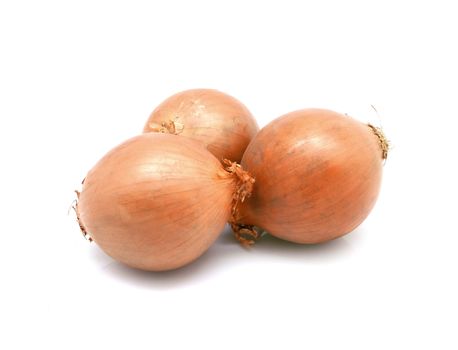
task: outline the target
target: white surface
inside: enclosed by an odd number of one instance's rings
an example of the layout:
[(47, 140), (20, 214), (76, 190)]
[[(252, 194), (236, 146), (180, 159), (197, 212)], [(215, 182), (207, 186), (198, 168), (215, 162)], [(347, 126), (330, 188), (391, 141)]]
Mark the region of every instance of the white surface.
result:
[[(456, 163), (457, 159), (458, 78), (457, 25), (454, 1), (334, 1), (281, 1), (276, 2), (198, 1), (112, 2), (2, 1), (0, 5), (0, 73), (1, 231), (0, 348), (5, 349), (268, 349), (457, 349), (458, 295), (457, 279), (458, 251)], [(353, 234), (325, 245), (306, 247), (266, 238), (249, 252), (235, 244), (228, 232), (195, 264), (171, 273), (147, 273), (130, 270), (111, 260), (81, 237), (73, 219), (65, 214), (73, 198), (72, 192), (87, 171), (108, 149), (140, 131), (146, 118), (155, 105), (174, 92), (193, 87), (213, 87), (232, 94), (245, 103), (263, 125), (283, 113), (306, 107), (327, 107), (379, 124), (370, 104), (376, 105), (386, 132), (394, 146), (387, 163), (381, 196), (371, 216)]]

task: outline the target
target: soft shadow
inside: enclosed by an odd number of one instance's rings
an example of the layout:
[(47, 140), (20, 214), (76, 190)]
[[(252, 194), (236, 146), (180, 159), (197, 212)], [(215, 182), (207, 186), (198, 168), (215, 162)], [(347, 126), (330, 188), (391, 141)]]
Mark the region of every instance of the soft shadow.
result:
[(90, 248), (90, 257), (107, 275), (118, 280), (144, 288), (168, 289), (183, 288), (210, 278), (230, 264), (251, 263), (258, 257), (262, 259), (276, 260), (283, 262), (303, 263), (313, 261), (328, 261), (338, 259), (345, 255), (350, 253), (364, 234), (360, 228), (345, 236), (325, 243), (310, 245), (297, 244), (282, 240), (266, 234), (252, 247), (247, 249), (240, 246), (235, 240), (230, 229), (227, 227), (212, 247), (198, 259), (189, 265), (176, 270), (161, 272), (151, 272), (134, 269), (113, 260), (97, 247)]
[(286, 260), (300, 262), (314, 260), (327, 261), (339, 259), (351, 253), (355, 245), (357, 245), (364, 233), (362, 228), (358, 228), (350, 233), (342, 237), (326, 242), (318, 244), (297, 244), (280, 239), (266, 233), (261, 238), (252, 249), (256, 250), (256, 254), (273, 257), (280, 257), (282, 261)]
[(282, 258), (286, 258), (290, 260), (326, 259), (338, 257), (340, 255), (345, 254), (353, 248), (346, 237), (344, 237), (323, 243), (315, 244), (297, 244), (279, 239), (269, 234), (265, 234), (260, 241), (256, 243), (257, 252), (263, 255), (281, 256)]
[[(241, 248), (237, 245), (227, 227), (210, 249), (194, 262), (184, 267), (175, 270), (159, 272), (145, 271), (140, 270), (129, 267), (112, 259), (108, 256), (97, 246), (90, 250), (90, 256), (102, 269), (106, 273), (111, 277), (122, 280), (140, 287), (168, 289), (171, 288), (185, 287), (208, 278), (211, 278), (212, 272), (218, 272), (232, 258), (236, 257), (237, 251)], [(232, 245), (228, 244), (229, 239), (232, 239)]]

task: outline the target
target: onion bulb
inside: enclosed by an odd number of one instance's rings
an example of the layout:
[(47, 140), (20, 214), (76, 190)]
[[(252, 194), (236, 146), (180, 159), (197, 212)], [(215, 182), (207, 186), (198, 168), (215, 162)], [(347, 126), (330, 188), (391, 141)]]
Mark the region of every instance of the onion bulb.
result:
[(227, 171), (218, 160), (199, 143), (190, 139), (167, 134), (149, 133), (135, 137), (114, 148), (99, 161), (86, 176), (82, 190), (78, 195), (76, 211), (81, 230), (99, 245), (103, 251), (115, 259), (135, 268), (158, 271), (174, 269), (190, 263), (206, 251), (215, 240), (231, 216), (232, 208), (241, 197), (239, 191), (245, 197), (250, 189), (242, 184), (239, 177), (242, 173), (235, 163), (227, 162)]
[(252, 141), (244, 154), (241, 164), (256, 180), (251, 197), (239, 207), (236, 221), (232, 226), (239, 236), (245, 234), (251, 235), (248, 240), (250, 244), (258, 235), (252, 226), (260, 227), (276, 237), (298, 243), (318, 243), (336, 238), (352, 231), (367, 217), (376, 202), (382, 178), (383, 158), (386, 158), (387, 143), (380, 130), (362, 123), (345, 115), (322, 109), (304, 109), (287, 114), (275, 120), (263, 128)]
[(239, 101), (233, 97), (219, 91), (210, 89), (194, 89), (178, 93), (166, 99), (151, 113), (144, 127), (144, 132), (159, 132), (177, 134), (197, 140), (203, 143), (211, 153), (221, 160), (226, 158), (239, 163), (247, 146), (259, 129), (258, 125), (249, 110)]

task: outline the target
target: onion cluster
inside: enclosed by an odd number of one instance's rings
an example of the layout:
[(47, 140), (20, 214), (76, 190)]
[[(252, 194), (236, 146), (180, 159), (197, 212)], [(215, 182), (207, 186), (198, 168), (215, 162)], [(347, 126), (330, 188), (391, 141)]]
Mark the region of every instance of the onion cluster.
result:
[(111, 150), (87, 174), (75, 208), (81, 231), (114, 259), (136, 268), (155, 271), (175, 269), (194, 261), (208, 249), (229, 221), (238, 240), (245, 245), (253, 245), (262, 229), (279, 238), (298, 243), (318, 243), (333, 239), (350, 232), (365, 219), (375, 204), (380, 188), (383, 161), (387, 156), (388, 144), (380, 129), (357, 121), (345, 115), (322, 109), (304, 109), (287, 114), (275, 120), (259, 131), (256, 122), (246, 107), (233, 97), (215, 90), (199, 89), (181, 92), (167, 99), (152, 112), (144, 128), (144, 133), (128, 140)]

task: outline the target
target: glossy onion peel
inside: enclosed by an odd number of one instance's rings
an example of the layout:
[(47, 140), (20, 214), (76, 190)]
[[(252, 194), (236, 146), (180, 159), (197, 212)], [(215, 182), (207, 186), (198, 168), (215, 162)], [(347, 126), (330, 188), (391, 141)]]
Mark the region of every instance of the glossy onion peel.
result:
[(166, 99), (152, 112), (144, 127), (144, 132), (158, 132), (176, 134), (194, 139), (203, 143), (211, 153), (215, 155), (220, 161), (226, 158), (239, 163), (247, 146), (259, 129), (258, 125), (250, 112), (240, 101), (229, 95), (213, 89), (193, 89), (178, 93)]
[(383, 159), (386, 158), (387, 144), (380, 130), (345, 115), (322, 109), (305, 109), (287, 114), (275, 120), (262, 129), (251, 142), (244, 155), (240, 165), (256, 179), (251, 197), (241, 205), (232, 226), (235, 232), (242, 230), (247, 234), (254, 231), (252, 240), (258, 238), (252, 226), (260, 227), (276, 237), (298, 243), (318, 243), (336, 238), (352, 231), (365, 219), (375, 204), (381, 183)]
[[(88, 174), (83, 183), (76, 207), (77, 216), (82, 232), (89, 235), (108, 255), (130, 266), (141, 269), (158, 271), (174, 269), (189, 263), (205, 252), (215, 240), (231, 216), (232, 209), (241, 197), (237, 193), (247, 191), (247, 187), (243, 185), (244, 180), (230, 168), (234, 163), (227, 162), (228, 170), (209, 152), (199, 142), (186, 138), (180, 138), (170, 134), (150, 133), (135, 137), (114, 148), (98, 162)], [(245, 193), (244, 198), (250, 194)]]

